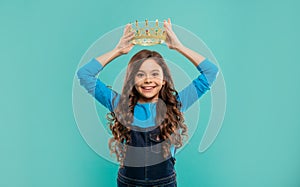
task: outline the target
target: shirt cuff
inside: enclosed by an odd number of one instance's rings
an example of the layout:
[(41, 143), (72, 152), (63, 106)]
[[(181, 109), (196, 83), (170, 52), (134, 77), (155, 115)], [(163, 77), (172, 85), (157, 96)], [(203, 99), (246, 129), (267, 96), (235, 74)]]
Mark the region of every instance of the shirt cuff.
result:
[(213, 62), (210, 62), (206, 57), (197, 67), (197, 68), (200, 72), (204, 72), (202, 71), (210, 67), (212, 63)]
[(102, 70), (103, 68), (102, 64), (97, 60), (95, 59), (97, 58), (92, 58), (90, 62), (90, 65), (93, 69)]

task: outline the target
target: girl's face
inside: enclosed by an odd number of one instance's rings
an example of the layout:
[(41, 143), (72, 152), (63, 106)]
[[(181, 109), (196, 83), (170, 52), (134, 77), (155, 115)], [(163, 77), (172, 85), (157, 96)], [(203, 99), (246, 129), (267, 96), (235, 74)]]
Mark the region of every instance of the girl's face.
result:
[(150, 102), (154, 102), (158, 100), (159, 92), (164, 84), (165, 84), (162, 68), (157, 63), (154, 59), (148, 58), (150, 59), (145, 60), (141, 66), (135, 77), (135, 87), (139, 94), (140, 94), (140, 99), (137, 101), (141, 103)]

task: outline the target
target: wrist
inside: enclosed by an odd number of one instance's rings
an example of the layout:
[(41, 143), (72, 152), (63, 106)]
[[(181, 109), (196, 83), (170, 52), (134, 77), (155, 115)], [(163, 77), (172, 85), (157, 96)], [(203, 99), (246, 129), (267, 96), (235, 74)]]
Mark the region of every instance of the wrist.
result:
[(174, 46), (174, 50), (176, 50), (178, 52), (182, 53), (182, 50), (183, 52), (185, 47), (181, 44), (180, 44), (178, 45), (175, 47)]
[(123, 52), (122, 54), (121, 49), (115, 48), (110, 52), (114, 55), (113, 56), (117, 57), (123, 55)]

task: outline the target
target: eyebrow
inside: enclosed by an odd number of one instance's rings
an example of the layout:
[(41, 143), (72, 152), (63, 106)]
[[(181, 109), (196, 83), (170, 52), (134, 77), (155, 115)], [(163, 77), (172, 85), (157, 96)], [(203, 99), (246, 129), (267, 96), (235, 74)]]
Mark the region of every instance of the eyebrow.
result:
[[(150, 71), (153, 72), (158, 71), (159, 73), (159, 70), (157, 69)], [(146, 72), (142, 70), (138, 70), (138, 72), (141, 72), (146, 73)]]

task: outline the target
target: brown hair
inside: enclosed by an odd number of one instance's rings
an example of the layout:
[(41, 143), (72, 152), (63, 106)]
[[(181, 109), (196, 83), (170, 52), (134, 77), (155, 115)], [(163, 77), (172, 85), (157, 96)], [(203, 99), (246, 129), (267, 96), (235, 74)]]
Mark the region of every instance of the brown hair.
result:
[[(134, 108), (139, 99), (139, 94), (135, 88), (134, 83), (135, 85), (134, 79), (143, 62), (147, 59), (152, 58), (162, 69), (165, 83), (159, 92), (159, 100), (164, 102), (157, 102), (156, 109), (158, 111), (164, 110), (164, 112), (156, 112), (156, 126), (159, 126), (160, 132), (159, 138), (168, 142), (167, 146), (163, 147), (163, 151), (165, 158), (170, 152), (170, 148), (171, 142), (177, 148), (181, 147), (183, 143), (183, 136), (187, 137), (187, 127), (184, 123), (184, 118), (182, 113), (180, 112), (181, 104), (176, 98), (178, 94), (174, 87), (173, 81), (168, 67), (163, 58), (158, 52), (147, 50), (141, 50), (132, 57), (129, 61), (120, 99), (116, 108), (113, 112), (108, 113), (107, 118), (113, 136), (109, 141), (109, 146), (111, 153), (115, 153), (118, 161), (122, 164), (126, 153), (126, 146), (131, 140), (130, 136), (131, 126), (130, 126), (133, 121), (133, 116)], [(113, 104), (116, 99), (114, 97)]]

